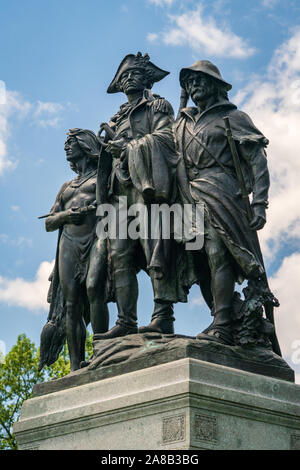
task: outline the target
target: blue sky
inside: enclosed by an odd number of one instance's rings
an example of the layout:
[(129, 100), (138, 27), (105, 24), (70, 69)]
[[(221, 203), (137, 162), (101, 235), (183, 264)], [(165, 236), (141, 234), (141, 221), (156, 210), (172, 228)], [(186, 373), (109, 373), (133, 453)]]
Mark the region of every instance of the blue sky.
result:
[[(107, 95), (106, 90), (122, 58), (128, 53), (149, 52), (152, 62), (172, 73), (154, 87), (154, 91), (167, 98), (177, 112), (180, 90), (178, 80), (179, 69), (201, 59), (209, 59), (218, 65), (225, 79), (233, 84), (230, 99), (251, 115), (256, 124), (270, 140), (268, 154), (272, 183), (267, 226), (260, 235), (272, 288), (281, 300), (281, 306), (276, 313), (278, 334), (286, 358), (299, 374), (297, 349), (300, 345), (300, 323), (297, 296), (300, 278), (300, 235), (299, 190), (300, 168), (299, 152), (300, 104), (300, 5), (297, 0), (213, 0), (209, 2), (189, 0), (104, 0), (2, 0), (0, 15), (0, 79), (6, 85), (6, 104), (0, 104), (0, 192), (2, 203), (0, 234), (0, 336), (8, 351), (23, 331), (38, 344), (40, 331), (47, 318), (46, 296), (50, 266), (55, 254), (57, 233), (45, 233), (43, 222), (36, 217), (48, 212), (62, 183), (74, 177), (65, 162), (64, 145), (66, 131), (73, 126), (97, 131), (100, 123), (108, 120), (125, 100), (123, 94)], [(189, 304), (176, 305), (176, 332), (194, 336), (210, 322), (210, 316), (202, 301), (198, 287), (193, 287)], [(149, 278), (140, 274), (139, 324), (149, 322), (152, 309), (152, 296)], [(116, 318), (115, 306), (110, 304), (111, 326)]]

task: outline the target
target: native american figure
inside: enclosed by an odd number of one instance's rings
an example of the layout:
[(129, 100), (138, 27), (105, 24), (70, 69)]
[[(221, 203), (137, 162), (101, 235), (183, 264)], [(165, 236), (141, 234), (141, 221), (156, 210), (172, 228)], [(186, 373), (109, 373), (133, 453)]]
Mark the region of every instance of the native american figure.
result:
[(59, 230), (55, 267), (50, 279), (51, 283), (48, 295), (50, 310), (47, 323), (44, 327), (41, 336), (40, 370), (45, 364), (49, 365), (56, 361), (63, 347), (66, 337), (69, 350), (72, 370), (78, 369), (85, 358), (85, 349), (86, 327), (90, 321), (94, 333), (102, 333), (108, 330), (108, 314), (107, 301), (109, 296), (107, 286), (107, 247), (106, 240), (98, 239), (96, 235), (96, 193), (97, 171), (100, 148), (99, 140), (92, 131), (80, 129), (71, 129), (65, 144), (66, 157), (71, 167), (79, 176), (64, 184), (60, 190), (50, 213), (46, 219), (46, 231)]

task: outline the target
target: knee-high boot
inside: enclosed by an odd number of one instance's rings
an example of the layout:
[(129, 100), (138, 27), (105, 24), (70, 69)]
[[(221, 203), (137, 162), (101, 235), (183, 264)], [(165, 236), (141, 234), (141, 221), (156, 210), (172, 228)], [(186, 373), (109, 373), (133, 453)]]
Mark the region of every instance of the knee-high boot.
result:
[(134, 334), (138, 332), (137, 325), (137, 309), (138, 285), (135, 270), (133, 269), (121, 269), (123, 270), (116, 271), (114, 275), (115, 285), (115, 295), (118, 311), (118, 319), (115, 326), (106, 333), (94, 335), (94, 339), (108, 339)]
[(197, 336), (198, 339), (209, 339), (228, 344), (233, 344), (233, 341), (231, 331), (231, 316), (232, 302), (234, 290), (234, 285), (235, 283), (233, 271), (229, 263), (224, 263), (215, 270), (212, 276), (212, 290), (214, 302), (214, 319), (211, 325), (202, 333)]
[(174, 313), (173, 308), (173, 303), (161, 303), (155, 302), (153, 314), (152, 313), (151, 321), (149, 325), (140, 327), (138, 331), (141, 333), (156, 332), (164, 334), (174, 334), (174, 323), (175, 319), (173, 313)]

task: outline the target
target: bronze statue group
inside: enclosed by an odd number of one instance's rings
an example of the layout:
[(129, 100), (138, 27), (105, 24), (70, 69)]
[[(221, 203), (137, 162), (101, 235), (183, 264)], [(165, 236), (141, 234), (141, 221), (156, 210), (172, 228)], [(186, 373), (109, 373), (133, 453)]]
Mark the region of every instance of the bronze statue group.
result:
[[(152, 63), (147, 54), (127, 55), (120, 64), (107, 92), (125, 94), (128, 100), (107, 123), (102, 124), (97, 135), (88, 129), (70, 129), (65, 145), (66, 158), (77, 177), (63, 185), (46, 220), (46, 231), (59, 230), (57, 251), (48, 297), (50, 312), (41, 336), (41, 368), (56, 361), (67, 338), (72, 371), (84, 366), (86, 327), (90, 321), (95, 340), (108, 340), (129, 335), (155, 332), (164, 335), (174, 335), (174, 302), (186, 302), (192, 284), (198, 284), (213, 317), (211, 325), (197, 335), (198, 341), (213, 341), (230, 346), (252, 344), (270, 348), (281, 355), (274, 327), (273, 307), (279, 305), (269, 289), (256, 231), (264, 228), (268, 203), (269, 177), (265, 148), (269, 143), (247, 115), (230, 102), (228, 96), (231, 85), (225, 81), (217, 67), (209, 61), (202, 60), (180, 71), (181, 100), (177, 120), (170, 102), (151, 91), (154, 84), (169, 74)], [(117, 235), (103, 238), (97, 236), (98, 208), (109, 203), (114, 209), (117, 217), (128, 229), (132, 216), (124, 217), (120, 210), (122, 198), (126, 198), (128, 209), (137, 203), (149, 207), (153, 204), (202, 205), (204, 213), (203, 247), (197, 250), (185, 250), (186, 240), (164, 239), (160, 235), (134, 238)], [(144, 270), (149, 275), (153, 290), (154, 309), (149, 325), (138, 327), (137, 303), (138, 297), (137, 272)], [(109, 331), (109, 316), (107, 303), (116, 302), (118, 313), (116, 325)], [(244, 300), (235, 290), (235, 284), (248, 280)], [(194, 107), (186, 107), (190, 97)]]

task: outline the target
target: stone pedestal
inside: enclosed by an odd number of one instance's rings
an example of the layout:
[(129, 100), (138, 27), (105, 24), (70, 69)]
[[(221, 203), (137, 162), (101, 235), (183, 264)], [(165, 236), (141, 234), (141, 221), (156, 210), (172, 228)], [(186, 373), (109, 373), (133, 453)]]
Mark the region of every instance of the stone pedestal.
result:
[[(300, 449), (300, 386), (280, 379), (268, 377), (189, 357), (97, 380), (97, 370), (83, 374), (69, 376), (69, 388), (54, 386), (53, 382), (38, 389), (42, 394), (26, 401), (23, 405), (19, 422), (15, 424), (14, 430), (20, 449), (82, 449), (129, 450), (242, 449), (274, 449), (279, 450)], [(75, 377), (82, 378), (76, 383)]]

